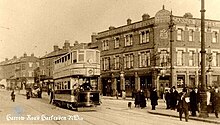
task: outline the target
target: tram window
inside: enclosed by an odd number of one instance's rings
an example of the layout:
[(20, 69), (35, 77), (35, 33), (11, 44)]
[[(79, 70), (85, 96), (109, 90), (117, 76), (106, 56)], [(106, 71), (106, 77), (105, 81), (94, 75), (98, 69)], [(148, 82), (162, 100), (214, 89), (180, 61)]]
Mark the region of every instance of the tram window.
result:
[(70, 89), (70, 81), (68, 81), (68, 88), (66, 89)]
[(80, 61), (84, 61), (84, 54), (79, 54), (78, 60)]
[(78, 52), (74, 51), (72, 53), (72, 59), (73, 63), (76, 63), (77, 61), (77, 53)]
[(68, 61), (70, 58), (70, 54), (68, 54), (67, 59)]

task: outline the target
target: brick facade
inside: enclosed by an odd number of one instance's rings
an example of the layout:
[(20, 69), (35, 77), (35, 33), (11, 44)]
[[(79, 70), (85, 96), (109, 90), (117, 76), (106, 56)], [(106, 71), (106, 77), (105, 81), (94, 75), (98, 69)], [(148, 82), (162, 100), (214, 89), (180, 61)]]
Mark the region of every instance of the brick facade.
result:
[[(146, 91), (155, 86), (160, 92), (166, 87), (176, 86), (176, 87), (180, 88), (184, 86), (193, 87), (199, 87), (200, 61), (200, 51), (201, 47), (200, 36), (200, 19), (186, 16), (182, 17), (178, 16), (173, 16), (174, 26), (174, 32), (173, 34), (174, 38), (173, 49), (172, 51), (174, 56), (173, 60), (174, 70), (174, 82), (170, 83), (170, 17), (171, 13), (163, 8), (162, 10), (158, 11), (154, 17), (143, 18), (142, 21), (132, 23), (119, 27), (112, 27), (107, 30), (92, 36), (92, 41), (89, 47), (92, 48), (98, 48), (101, 52), (101, 67), (108, 64), (109, 68), (108, 70), (101, 68), (101, 73), (100, 84), (103, 95), (114, 95), (115, 90), (121, 91), (125, 90), (128, 96), (132, 96), (132, 91), (136, 91), (142, 89)], [(213, 54), (213, 58), (212, 62), (206, 62), (206, 68), (208, 68), (210, 63), (213, 72), (207, 75), (207, 85), (218, 85), (219, 83), (220, 53), (220, 32), (219, 34), (220, 26), (220, 21), (212, 20), (206, 20), (206, 38), (207, 58), (209, 53), (217, 52)], [(120, 56), (120, 69), (114, 69), (115, 62), (114, 58), (118, 55)], [(119, 37), (119, 48), (114, 48), (115, 44), (114, 37)], [(126, 34), (131, 34), (132, 41), (125, 41)], [(145, 59), (143, 64), (144, 66), (149, 58), (150, 58), (150, 65), (141, 67), (143, 58)], [(104, 45), (109, 49), (103, 51), (103, 42), (107, 40), (108, 43)], [(142, 55), (142, 52), (150, 52), (150, 57)], [(143, 37), (150, 40), (144, 43), (140, 43)], [(133, 57), (126, 58), (126, 54), (133, 54)], [(103, 59), (108, 56), (110, 58), (109, 62)], [(149, 38), (141, 31), (146, 31), (145, 34), (149, 33)], [(125, 68), (126, 63), (133, 67)], [(125, 43), (129, 45), (131, 46), (126, 46)]]

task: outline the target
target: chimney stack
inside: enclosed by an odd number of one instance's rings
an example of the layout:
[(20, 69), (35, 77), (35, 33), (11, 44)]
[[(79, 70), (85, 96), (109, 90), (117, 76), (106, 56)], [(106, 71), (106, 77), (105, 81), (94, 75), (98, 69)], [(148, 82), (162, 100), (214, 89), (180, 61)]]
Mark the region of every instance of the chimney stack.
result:
[(143, 14), (142, 17), (142, 21), (145, 21), (149, 19), (150, 17), (150, 15), (148, 14)]
[(130, 18), (128, 19), (127, 20), (127, 25), (130, 25), (132, 20)]
[(112, 30), (116, 28), (114, 26), (110, 26), (109, 29), (110, 30)]
[(69, 40), (65, 40), (65, 42), (63, 48), (63, 49), (67, 49), (71, 47), (70, 46)]
[(78, 41), (75, 41), (74, 46), (77, 46), (79, 44)]
[(93, 43), (97, 41), (97, 40), (96, 37), (97, 39), (97, 34), (96, 33), (92, 33), (91, 38), (91, 42)]
[(54, 51), (58, 51), (59, 49), (58, 45), (54, 45), (54, 47), (53, 45)]
[(24, 57), (27, 57), (27, 55), (28, 54), (24, 53)]

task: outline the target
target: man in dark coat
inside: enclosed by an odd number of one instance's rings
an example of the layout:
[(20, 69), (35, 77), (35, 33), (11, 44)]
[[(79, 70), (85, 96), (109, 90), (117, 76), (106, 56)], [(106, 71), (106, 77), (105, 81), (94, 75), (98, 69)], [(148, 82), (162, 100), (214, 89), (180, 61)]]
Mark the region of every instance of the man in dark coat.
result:
[(167, 105), (166, 109), (170, 109), (170, 90), (165, 90), (165, 95), (166, 107)]
[(155, 110), (156, 105), (158, 105), (158, 97), (157, 92), (155, 87), (154, 87), (151, 92), (150, 94), (150, 98), (152, 107), (152, 110)]
[(190, 107), (192, 114), (192, 116), (196, 116), (196, 111), (198, 111), (198, 110), (199, 96), (197, 88), (193, 89), (190, 93)]
[(212, 103), (214, 110), (214, 111), (216, 118), (218, 118), (218, 114), (220, 106), (220, 93), (218, 87), (215, 87), (215, 91), (212, 93), (211, 97)]
[(179, 94), (178, 93), (176, 90), (175, 86), (174, 85), (171, 89), (170, 94), (170, 106), (171, 110), (175, 110), (176, 108), (177, 102), (177, 98)]
[(140, 95), (141, 92), (139, 90), (136, 94), (135, 99), (135, 107), (139, 107), (140, 105), (140, 99), (141, 93)]
[(189, 99), (189, 94), (187, 93), (187, 89), (185, 88), (184, 87), (182, 91), (179, 95), (178, 100), (177, 112), (178, 110), (179, 114), (180, 121), (182, 121), (182, 115), (184, 112), (185, 116), (185, 121), (188, 122), (189, 115), (188, 111), (189, 113), (188, 107), (189, 109), (189, 104), (188, 104), (190, 100)]
[(141, 90), (140, 95), (140, 106), (141, 108), (145, 108), (146, 106), (146, 101), (145, 96), (143, 90)]
[(15, 94), (14, 89), (11, 94), (11, 99), (14, 103), (15, 99)]

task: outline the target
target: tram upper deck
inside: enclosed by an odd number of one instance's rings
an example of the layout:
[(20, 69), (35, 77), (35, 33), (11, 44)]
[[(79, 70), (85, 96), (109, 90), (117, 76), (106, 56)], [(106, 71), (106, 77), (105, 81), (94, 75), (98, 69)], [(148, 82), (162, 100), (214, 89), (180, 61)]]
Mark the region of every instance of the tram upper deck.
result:
[(53, 75), (54, 79), (57, 79), (65, 77), (74, 76), (99, 76), (100, 74), (100, 52), (99, 50), (91, 49), (79, 49), (77, 50), (73, 50), (65, 55), (58, 58), (58, 59), (54, 61), (55, 67), (54, 65), (54, 70)]

